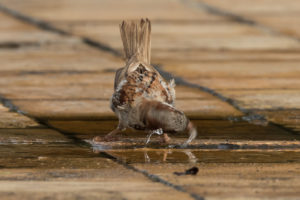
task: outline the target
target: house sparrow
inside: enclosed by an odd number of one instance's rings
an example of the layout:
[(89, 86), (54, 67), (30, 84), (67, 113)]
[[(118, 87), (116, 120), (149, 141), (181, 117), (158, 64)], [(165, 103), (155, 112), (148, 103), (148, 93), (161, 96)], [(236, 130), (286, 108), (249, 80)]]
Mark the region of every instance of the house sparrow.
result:
[(125, 67), (120, 68), (116, 72), (114, 84), (114, 92), (111, 98), (111, 108), (117, 116), (119, 120), (119, 124), (117, 128), (109, 133), (104, 138), (99, 136), (95, 137), (93, 141), (109, 141), (113, 139), (115, 135), (129, 127), (138, 130), (144, 130), (149, 132), (148, 142), (152, 134), (158, 134), (163, 136), (163, 142), (167, 142), (170, 140), (167, 133), (174, 133), (183, 131), (187, 129), (189, 134), (189, 138), (183, 145), (189, 144), (197, 135), (197, 130), (184, 114), (174, 107), (175, 95), (175, 84), (174, 80), (167, 82), (154, 67), (150, 65), (150, 50), (151, 46), (150, 42), (151, 24), (148, 19), (142, 19), (137, 21), (123, 21), (120, 25), (120, 31), (125, 53), (126, 63)]

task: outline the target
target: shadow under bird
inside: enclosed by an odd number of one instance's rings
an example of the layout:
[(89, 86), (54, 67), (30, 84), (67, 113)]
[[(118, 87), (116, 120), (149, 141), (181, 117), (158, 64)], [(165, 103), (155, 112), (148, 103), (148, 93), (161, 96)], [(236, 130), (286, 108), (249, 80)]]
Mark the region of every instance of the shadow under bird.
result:
[(154, 67), (150, 65), (150, 57), (151, 41), (150, 37), (151, 31), (151, 22), (147, 19), (124, 21), (120, 24), (120, 31), (126, 59), (126, 65), (116, 71), (114, 86), (114, 92), (111, 98), (111, 108), (117, 116), (119, 120), (118, 127), (104, 137), (98, 136), (94, 138), (94, 142), (101, 141), (111, 141), (119, 133), (123, 131), (127, 128), (132, 128), (138, 130), (144, 130), (149, 132), (147, 143), (148, 143), (152, 134), (162, 135), (163, 142), (167, 143), (170, 139), (167, 134), (172, 133), (181, 132), (187, 130), (189, 137), (183, 145), (185, 146), (191, 142), (197, 135), (197, 131), (193, 124), (188, 119), (183, 112), (174, 107), (175, 95), (175, 84), (174, 80), (167, 82)]

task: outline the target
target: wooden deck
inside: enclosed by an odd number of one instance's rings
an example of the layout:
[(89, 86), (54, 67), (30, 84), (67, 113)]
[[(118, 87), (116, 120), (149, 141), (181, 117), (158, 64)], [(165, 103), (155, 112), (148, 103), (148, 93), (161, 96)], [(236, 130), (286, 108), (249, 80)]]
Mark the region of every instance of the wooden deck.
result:
[[(300, 191), (300, 2), (293, 0), (243, 0), (180, 0), (176, 1), (142, 0), (117, 1), (101, 0), (53, 0), (49, 1), (27, 0), (0, 0), (0, 171), (0, 199), (205, 199), (299, 199)], [(95, 145), (90, 143), (94, 135), (104, 135), (117, 125), (116, 118), (109, 107), (109, 99), (113, 91), (113, 81), (115, 70), (124, 65), (121, 40), (118, 27), (120, 20), (147, 17), (152, 21), (152, 62), (167, 79), (174, 78), (176, 82), (176, 107), (182, 110), (198, 125), (199, 137), (186, 149), (177, 148), (175, 144), (181, 143), (186, 137), (182, 134), (172, 137), (173, 148), (156, 145), (157, 137), (153, 137), (152, 143), (145, 147), (145, 133), (128, 131), (121, 141)], [(200, 169), (197, 175), (175, 176), (173, 172), (182, 172), (196, 165)]]

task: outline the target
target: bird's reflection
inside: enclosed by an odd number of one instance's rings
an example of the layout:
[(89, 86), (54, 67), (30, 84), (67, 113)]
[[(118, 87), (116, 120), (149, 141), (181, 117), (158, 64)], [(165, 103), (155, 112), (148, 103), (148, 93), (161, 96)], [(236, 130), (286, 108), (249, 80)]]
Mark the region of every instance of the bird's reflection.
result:
[[(179, 151), (183, 153), (187, 156), (187, 162), (190, 163), (197, 163), (198, 161), (198, 159), (191, 150), (187, 149), (186, 149), (182, 151)], [(148, 153), (149, 151), (147, 150), (145, 151), (144, 152), (144, 157), (145, 163), (153, 163), (158, 161), (156, 157), (152, 159), (151, 158)], [(164, 162), (168, 162), (168, 156), (169, 154), (173, 154), (173, 151), (170, 149), (166, 150), (162, 150), (162, 157), (161, 161)]]
[[(91, 143), (93, 152), (96, 153), (105, 152), (112, 155), (117, 158), (123, 160), (125, 160), (130, 163), (130, 162), (135, 163), (166, 163), (168, 162), (173, 163), (178, 162), (197, 163), (199, 160), (195, 155), (191, 149), (163, 149), (141, 148), (135, 149), (127, 148), (116, 150), (118, 149), (113, 149), (111, 145), (98, 143), (97, 144)], [(111, 152), (109, 151), (114, 150)]]
[(189, 163), (197, 163), (198, 159), (191, 150), (187, 149), (183, 151), (188, 157), (188, 159)]

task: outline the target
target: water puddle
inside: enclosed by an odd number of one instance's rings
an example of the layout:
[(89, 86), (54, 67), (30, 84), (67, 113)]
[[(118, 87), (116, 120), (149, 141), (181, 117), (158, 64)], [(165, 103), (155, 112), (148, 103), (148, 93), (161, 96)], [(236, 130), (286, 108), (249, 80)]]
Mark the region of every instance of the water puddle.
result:
[(199, 135), (196, 140), (192, 142), (189, 146), (183, 148), (181, 145), (186, 139), (186, 135), (183, 133), (176, 135), (170, 135), (172, 139), (171, 144), (167, 145), (163, 145), (159, 143), (159, 136), (153, 137), (150, 143), (146, 145), (146, 133), (138, 132), (126, 132), (125, 136), (121, 137), (120, 141), (112, 142), (106, 142), (94, 143), (89, 137), (92, 133), (83, 135), (79, 133), (80, 137), (84, 138), (86, 142), (90, 143), (95, 153), (105, 152), (118, 159), (130, 164), (141, 163), (234, 163), (273, 163), (300, 162), (300, 145), (299, 136), (288, 131), (272, 125), (263, 126), (251, 124), (244, 122), (234, 122), (218, 120), (200, 120), (196, 121), (198, 129)]
[(148, 150), (138, 150), (114, 151), (108, 153), (115, 157), (129, 164), (144, 163), (282, 163), (293, 162), (300, 163), (300, 151), (275, 151), (257, 150), (253, 151), (241, 150), (230, 151), (218, 150), (159, 150)]
[[(300, 163), (300, 136), (282, 128), (270, 125), (264, 126), (250, 124), (247, 122), (232, 122), (225, 120), (195, 120), (194, 122), (198, 128), (199, 135), (191, 144), (186, 147), (180, 146), (187, 138), (187, 133), (182, 133), (174, 135), (170, 134), (171, 140), (170, 144), (161, 144), (160, 139), (158, 135), (153, 135), (150, 142), (146, 145), (147, 133), (128, 130), (120, 137), (120, 140), (112, 142), (103, 142), (93, 143), (92, 138), (97, 135), (104, 136), (117, 125), (117, 121), (113, 120), (91, 120), (84, 121), (63, 120), (58, 121), (50, 121), (49, 123), (64, 134), (48, 129), (0, 130), (0, 166), (13, 167), (23, 166), (24, 167), (46, 167), (65, 166), (64, 160), (82, 167), (87, 163), (79, 161), (94, 160), (101, 157), (113, 156), (117, 159), (127, 163), (241, 163), (280, 163), (293, 162)], [(91, 149), (76, 143), (84, 141), (91, 145)]]
[[(240, 121), (236, 122), (227, 120), (193, 120), (193, 122), (197, 127), (198, 131), (198, 135), (197, 139), (208, 139), (241, 140), (300, 140), (300, 134), (295, 134), (284, 129), (270, 124), (265, 126), (252, 124), (244, 121)], [(118, 121), (109, 119), (108, 120), (100, 119), (102, 120), (89, 119), (84, 120), (50, 120), (48, 123), (52, 126), (61, 131), (65, 133), (70, 133), (78, 138), (83, 139), (90, 139), (97, 135), (104, 136), (116, 127), (117, 127)], [(147, 133), (140, 131), (133, 131), (129, 129), (122, 134), (123, 136), (131, 138), (142, 137), (146, 139)], [(187, 133), (181, 133), (174, 135), (170, 135), (171, 138), (187, 138)]]

